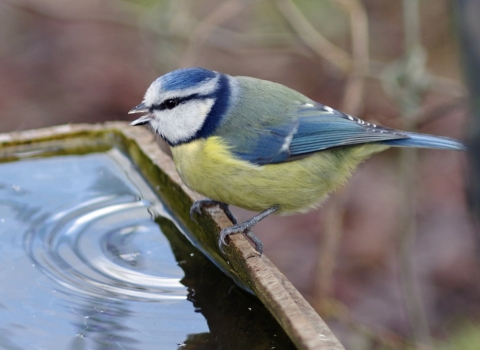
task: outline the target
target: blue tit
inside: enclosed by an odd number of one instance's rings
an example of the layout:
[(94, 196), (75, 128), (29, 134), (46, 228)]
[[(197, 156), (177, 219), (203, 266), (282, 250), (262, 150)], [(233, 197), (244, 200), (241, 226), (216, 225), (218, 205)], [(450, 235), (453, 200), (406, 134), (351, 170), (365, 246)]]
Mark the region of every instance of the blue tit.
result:
[[(170, 72), (156, 79), (146, 91), (143, 102), (128, 113), (147, 113), (130, 125), (147, 124), (169, 144), (178, 173), (188, 187), (209, 198), (194, 202), (190, 212), (192, 216), (206, 206), (219, 205), (235, 225), (221, 231), (219, 243), (221, 250), (228, 235), (243, 232), (250, 238), (261, 255), (263, 247), (261, 241), (249, 230), (258, 222), (273, 212), (288, 214), (308, 211), (318, 206), (326, 198), (328, 193), (343, 185), (357, 165), (371, 155), (391, 147), (415, 147), (458, 150), (466, 149), (460, 142), (448, 138), (401, 131), (369, 123), (316, 102), (298, 92), (277, 83), (243, 76), (235, 77), (202, 68), (186, 68)], [(227, 205), (232, 205), (261, 213), (239, 225)]]

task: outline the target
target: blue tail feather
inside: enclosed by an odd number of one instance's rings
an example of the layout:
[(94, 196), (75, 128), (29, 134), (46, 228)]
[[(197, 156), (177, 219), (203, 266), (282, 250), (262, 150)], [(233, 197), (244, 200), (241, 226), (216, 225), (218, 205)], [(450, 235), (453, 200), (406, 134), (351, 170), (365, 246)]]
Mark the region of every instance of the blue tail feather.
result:
[(456, 140), (445, 137), (441, 137), (423, 134), (413, 133), (406, 133), (408, 138), (401, 139), (387, 140), (380, 143), (394, 147), (414, 147), (425, 148), (438, 149), (461, 150), (467, 150), (466, 146), (460, 142)]

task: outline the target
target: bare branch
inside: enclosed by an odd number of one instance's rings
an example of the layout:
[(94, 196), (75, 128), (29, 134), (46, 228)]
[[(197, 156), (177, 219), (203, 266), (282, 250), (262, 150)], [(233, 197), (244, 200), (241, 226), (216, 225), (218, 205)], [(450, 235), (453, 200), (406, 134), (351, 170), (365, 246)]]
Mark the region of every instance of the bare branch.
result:
[(315, 29), (291, 0), (276, 0), (275, 3), (280, 12), (296, 32), (301, 40), (312, 50), (318, 55), (331, 63), (343, 72), (349, 72), (352, 68), (352, 61), (348, 53), (330, 42)]
[(180, 64), (180, 67), (186, 67), (194, 65), (198, 57), (199, 53), (205, 45), (205, 43), (213, 30), (218, 26), (243, 10), (246, 6), (251, 4), (252, 1), (229, 0), (223, 3), (214, 11), (202, 21), (198, 25), (191, 36), (190, 43)]
[(363, 110), (364, 100), (364, 92), (365, 78), (369, 73), (369, 46), (368, 17), (365, 8), (359, 0), (335, 0), (335, 2), (349, 14), (350, 20), (351, 37), (352, 43), (353, 67), (347, 83), (341, 107), (343, 111), (353, 115), (360, 115)]

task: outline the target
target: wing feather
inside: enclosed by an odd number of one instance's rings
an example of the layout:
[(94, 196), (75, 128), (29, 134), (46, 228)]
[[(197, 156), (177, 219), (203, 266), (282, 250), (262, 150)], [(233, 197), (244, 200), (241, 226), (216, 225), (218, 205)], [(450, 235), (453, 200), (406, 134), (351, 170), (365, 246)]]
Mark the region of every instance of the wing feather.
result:
[(404, 139), (409, 138), (407, 134), (396, 130), (372, 124), (317, 103), (308, 103), (299, 107), (291, 117), (285, 119), (285, 123), (278, 125), (267, 125), (261, 128), (257, 128), (253, 131), (249, 130), (250, 136), (240, 144), (236, 143), (232, 149), (233, 153), (243, 159), (255, 164), (260, 165), (285, 162), (306, 155), (331, 148), (375, 142)]

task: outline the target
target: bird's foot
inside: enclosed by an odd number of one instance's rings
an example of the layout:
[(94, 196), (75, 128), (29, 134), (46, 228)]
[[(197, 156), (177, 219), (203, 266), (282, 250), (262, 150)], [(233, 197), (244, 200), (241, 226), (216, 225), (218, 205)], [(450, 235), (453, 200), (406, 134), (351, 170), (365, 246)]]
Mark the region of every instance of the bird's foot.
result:
[[(219, 248), (221, 252), (225, 254), (223, 247), (229, 244), (225, 240), (230, 234), (239, 233), (244, 233), (248, 238), (254, 245), (256, 250), (259, 254), (261, 256), (263, 252), (263, 244), (259, 238), (253, 234), (253, 232), (249, 229), (242, 230), (239, 224), (231, 227), (224, 229), (220, 232), (219, 243)], [(235, 228), (240, 227), (238, 230)]]
[[(210, 198), (206, 198), (204, 199), (198, 200), (193, 203), (190, 209), (190, 216), (191, 220), (197, 223), (197, 222), (194, 217), (195, 213), (200, 214), (201, 214), (203, 208), (209, 207), (217, 205), (221, 206), (221, 205), (226, 203), (224, 203), (214, 200), (208, 199)], [(228, 204), (227, 207), (228, 209)]]
[(266, 210), (260, 213), (248, 220), (240, 224), (235, 225), (224, 229), (220, 232), (219, 243), (220, 250), (224, 253), (223, 246), (228, 245), (226, 241), (226, 237), (232, 234), (237, 233), (244, 233), (252, 242), (255, 246), (256, 251), (262, 256), (263, 250), (263, 244), (258, 237), (253, 234), (250, 229), (254, 226), (260, 221), (275, 211), (279, 209), (279, 206), (277, 205)]
[(234, 225), (238, 223), (236, 218), (230, 210), (228, 204), (218, 201), (207, 198), (206, 198), (194, 202), (191, 207), (190, 210), (190, 218), (195, 222), (194, 213), (201, 214), (202, 208), (218, 205), (220, 209), (222, 209), (223, 210), (225, 214)]

